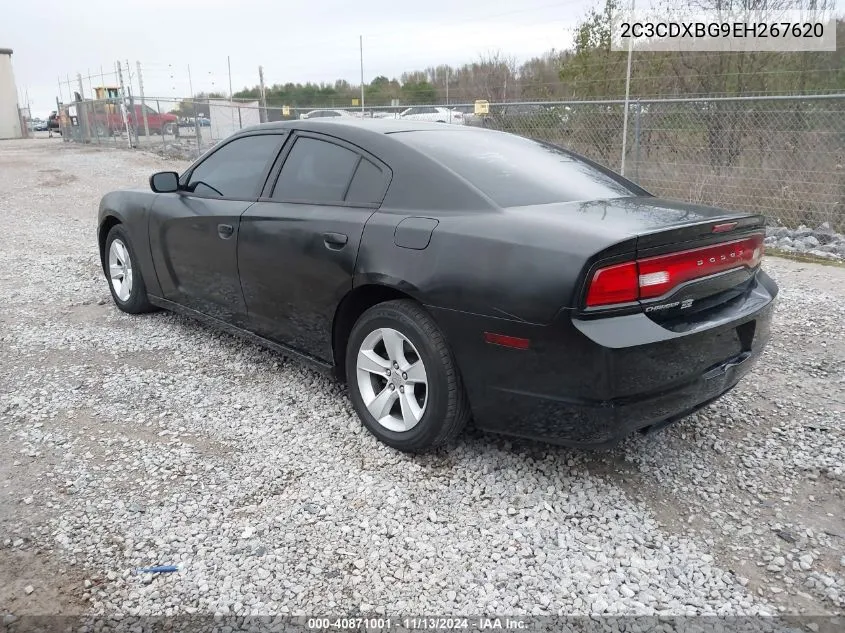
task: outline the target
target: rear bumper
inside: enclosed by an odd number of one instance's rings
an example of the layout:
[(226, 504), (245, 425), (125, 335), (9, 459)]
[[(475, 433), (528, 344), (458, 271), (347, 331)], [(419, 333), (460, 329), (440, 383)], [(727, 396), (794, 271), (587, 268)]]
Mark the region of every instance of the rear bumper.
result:
[(664, 426), (681, 419), (708, 405), (732, 389), (751, 368), (760, 352), (746, 358), (743, 363), (709, 378), (702, 376), (684, 385), (671, 387), (657, 394), (603, 401), (565, 401), (553, 396), (518, 392), (497, 388), (500, 393), (495, 399), (500, 407), (509, 411), (509, 415), (492, 417), (485, 415), (478, 425), (492, 431), (576, 447), (593, 448), (607, 448), (616, 444), (634, 431), (653, 426)]
[[(750, 371), (768, 342), (777, 286), (761, 271), (753, 288), (730, 308), (730, 314), (715, 315), (712, 321), (680, 333), (667, 330), (642, 314), (581, 322), (568, 311), (562, 312), (551, 326), (537, 326), (487, 318), (434, 313), (452, 343), (468, 391), (476, 425), (486, 430), (578, 447), (609, 447), (639, 428), (663, 425), (688, 415), (729, 391)], [(478, 331), (492, 331), (531, 339), (529, 350), (511, 349), (482, 343)]]

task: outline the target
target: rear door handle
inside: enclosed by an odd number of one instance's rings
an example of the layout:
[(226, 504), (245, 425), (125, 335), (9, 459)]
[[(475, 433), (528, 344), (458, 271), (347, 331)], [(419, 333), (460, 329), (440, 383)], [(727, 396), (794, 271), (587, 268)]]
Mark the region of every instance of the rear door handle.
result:
[(331, 232), (323, 233), (324, 242), (328, 248), (338, 250), (344, 247), (348, 241), (348, 236), (344, 234)]
[(218, 234), (221, 239), (226, 239), (231, 238), (234, 232), (234, 228), (232, 225), (224, 224), (218, 224), (217, 228)]

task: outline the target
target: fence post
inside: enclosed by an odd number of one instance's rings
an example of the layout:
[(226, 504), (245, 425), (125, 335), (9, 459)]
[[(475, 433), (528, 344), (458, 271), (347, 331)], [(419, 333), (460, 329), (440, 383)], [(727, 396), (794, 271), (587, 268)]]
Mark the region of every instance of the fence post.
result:
[(635, 127), (634, 150), (634, 158), (635, 162), (634, 169), (634, 181), (638, 183), (639, 177), (640, 147), (641, 114), (641, 104), (639, 99), (637, 99), (635, 113)]
[[(140, 61), (136, 61), (137, 66), (139, 89), (141, 104), (141, 109), (146, 139), (149, 140), (150, 132), (148, 122), (148, 118), (145, 106), (145, 100), (141, 66)], [(162, 127), (162, 136), (164, 136), (163, 129)]]
[(266, 108), (266, 96), (264, 80), (263, 67), (259, 65), (258, 72), (259, 70), (260, 92), (260, 104), (259, 117), (260, 123), (266, 123), (268, 119)]
[(130, 121), (126, 108), (125, 102), (127, 95), (120, 61), (116, 61), (120, 86), (120, 109), (122, 121), (126, 131), (129, 147), (133, 148), (132, 133), (129, 125)]
[[(161, 135), (163, 147), (163, 151), (167, 152), (166, 151), (166, 136), (164, 132), (164, 126), (162, 126)], [(161, 109), (160, 102), (157, 98), (156, 103), (156, 109), (159, 113), (160, 117), (162, 113)], [(176, 136), (178, 136), (178, 124), (179, 122), (177, 118)], [(140, 71), (140, 64), (139, 69)]]
[(84, 101), (83, 83), (81, 73), (77, 73), (77, 77), (79, 90), (79, 100), (77, 103), (77, 119), (79, 123), (81, 139), (83, 143), (89, 140), (90, 135), (89, 130), (88, 109)]

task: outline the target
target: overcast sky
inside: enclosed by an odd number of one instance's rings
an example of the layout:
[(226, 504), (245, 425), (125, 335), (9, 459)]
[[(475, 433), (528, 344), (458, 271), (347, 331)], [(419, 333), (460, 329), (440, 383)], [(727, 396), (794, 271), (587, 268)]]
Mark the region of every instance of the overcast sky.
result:
[[(0, 0), (0, 46), (14, 49), (13, 66), (20, 95), (27, 91), (34, 116), (44, 115), (55, 109), (59, 75), (66, 82), (68, 74), (76, 86), (76, 74), (99, 74), (101, 65), (110, 84), (115, 60), (129, 61), (134, 74), (136, 61), (141, 61), (146, 95), (164, 97), (188, 96), (188, 68), (190, 64), (194, 92), (215, 90), (228, 93), (227, 55), (231, 57), (233, 90), (258, 84), (258, 65), (264, 66), (266, 83), (348, 80), (357, 83), (359, 76), (358, 34), (364, 35), (364, 81), (379, 75), (398, 76), (402, 71), (447, 63), (454, 65), (475, 60), (485, 52), (498, 51), (521, 61), (554, 48), (570, 46), (573, 26), (597, 0), (414, 0), (332, 0), (285, 2), (266, 0), (89, 0), (83, 1), (45, 0), (29, 3), (12, 0)], [(87, 96), (90, 87), (87, 79), (82, 83)], [(62, 88), (65, 99), (68, 95), (66, 83)], [(93, 86), (103, 84), (95, 78)]]

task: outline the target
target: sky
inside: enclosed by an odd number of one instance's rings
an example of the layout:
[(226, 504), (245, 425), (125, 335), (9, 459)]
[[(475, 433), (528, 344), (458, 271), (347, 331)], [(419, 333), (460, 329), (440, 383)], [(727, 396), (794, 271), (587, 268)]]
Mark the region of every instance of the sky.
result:
[(113, 0), (40, 0), (33, 5), (15, 0), (0, 0), (0, 48), (13, 48), (12, 62), (21, 102), (28, 97), (33, 116), (44, 116), (54, 109), (57, 95), (68, 99), (68, 77), (78, 91), (77, 72), (83, 76), (83, 91), (87, 97), (92, 86), (102, 85), (99, 75), (102, 67), (106, 84), (116, 84), (115, 60), (129, 65), (134, 94), (138, 94), (136, 62), (140, 62), (146, 97), (176, 98), (190, 95), (188, 67), (193, 91), (229, 92), (228, 57), (230, 61), (233, 91), (258, 84), (258, 65), (264, 66), (265, 84), (343, 79), (359, 83), (359, 35), (363, 36), (364, 81), (382, 74), (391, 78), (406, 71), (444, 64), (458, 65), (476, 60), (483, 54), (494, 52), (523, 61), (553, 48), (562, 49), (571, 46), (573, 27), (598, 0), (415, 0), (331, 0), (288, 2), (265, 0), (133, 0), (127, 3)]

